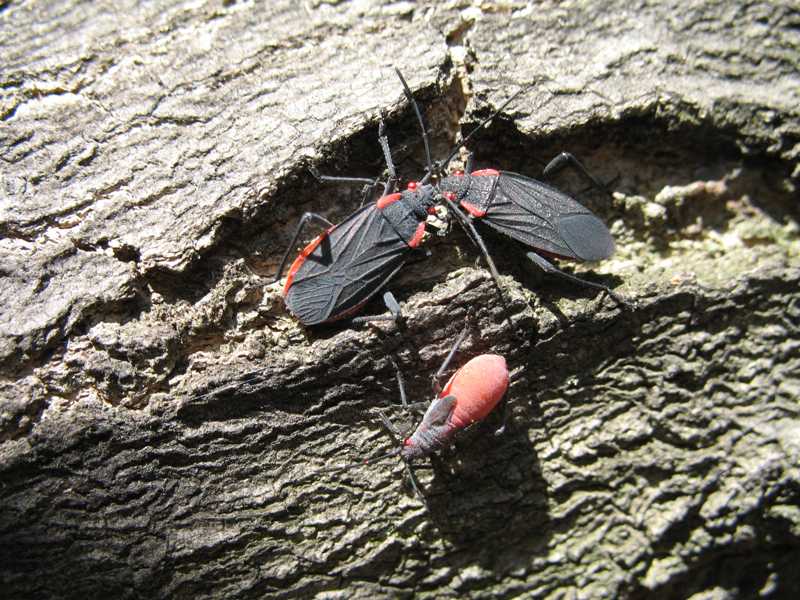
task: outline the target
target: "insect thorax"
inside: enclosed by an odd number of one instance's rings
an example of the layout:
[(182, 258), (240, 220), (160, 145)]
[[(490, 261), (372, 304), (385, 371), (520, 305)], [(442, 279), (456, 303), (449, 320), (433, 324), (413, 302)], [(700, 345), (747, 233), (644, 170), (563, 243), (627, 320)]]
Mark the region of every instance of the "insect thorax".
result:
[(447, 443), (457, 429), (448, 424), (442, 426), (418, 427), (411, 436), (404, 443), (401, 454), (404, 459), (410, 460), (427, 456)]
[(415, 247), (429, 236), (419, 227), (426, 224), (431, 212), (435, 211), (437, 197), (435, 188), (429, 184), (418, 188), (406, 190), (394, 196), (385, 197), (391, 202), (379, 201), (379, 206), (383, 216), (399, 236), (408, 242), (414, 240)]
[(480, 171), (478, 176), (468, 174), (460, 175), (454, 175), (443, 178), (439, 185), (443, 193), (450, 193), (455, 195), (453, 201), (457, 203), (466, 202), (481, 210), (486, 210), (491, 202), (493, 195), (494, 188), (498, 179), (497, 175), (490, 175)]

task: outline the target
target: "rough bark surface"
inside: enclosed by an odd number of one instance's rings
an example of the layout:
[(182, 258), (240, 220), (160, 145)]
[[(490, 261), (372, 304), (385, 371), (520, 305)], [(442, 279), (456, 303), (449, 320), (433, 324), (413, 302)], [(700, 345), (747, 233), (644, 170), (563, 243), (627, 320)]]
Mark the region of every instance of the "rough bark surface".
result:
[[(0, 369), (0, 580), (7, 597), (556, 597), (673, 598), (796, 597), (800, 594), (800, 289), (797, 183), (800, 178), (800, 18), (789, 2), (592, 4), (344, 2), (230, 2), (88, 3), (0, 2), (0, 195)], [(393, 286), (408, 317), (405, 324), (304, 330), (286, 314), (276, 285), (267, 285), (299, 215), (313, 209), (336, 221), (358, 206), (361, 191), (316, 184), (307, 172), (310, 164), (329, 174), (376, 175), (382, 170), (375, 125), (383, 114), (402, 175), (418, 178), (424, 163), (413, 116), (391, 66), (401, 68), (428, 115), (436, 157), (522, 85), (527, 89), (472, 144), (481, 163), (534, 175), (559, 150), (570, 150), (614, 189), (613, 201), (594, 193), (580, 196), (611, 225), (619, 251), (600, 265), (565, 267), (612, 286), (629, 300), (628, 308), (539, 274), (522, 262), (518, 245), (487, 234), (509, 300), (505, 308), (467, 239), (457, 232), (432, 246), (432, 259), (408, 268)], [(388, 461), (336, 471), (322, 470), (389, 450), (391, 441), (378, 422), (379, 409), (401, 424), (392, 359), (400, 365), (417, 400), (429, 397), (429, 381), (472, 308), (470, 335), (457, 360), (488, 351), (504, 354), (516, 377), (509, 392), (511, 422), (505, 435), (494, 437), (498, 417), (465, 433), (453, 448), (417, 466), (428, 506), (410, 492), (400, 463)], [(558, 183), (576, 192), (581, 184), (564, 176)]]

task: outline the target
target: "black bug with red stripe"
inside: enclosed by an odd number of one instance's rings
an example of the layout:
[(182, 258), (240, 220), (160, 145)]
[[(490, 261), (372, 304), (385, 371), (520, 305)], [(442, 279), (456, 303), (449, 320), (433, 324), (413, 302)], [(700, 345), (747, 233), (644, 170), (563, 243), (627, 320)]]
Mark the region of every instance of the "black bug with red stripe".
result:
[[(386, 162), (388, 174), (381, 197), (376, 201), (360, 208), (338, 225), (333, 225), (320, 215), (308, 212), (302, 218), (278, 269), (275, 281), (279, 280), (292, 248), (306, 223), (314, 221), (327, 228), (301, 251), (291, 266), (283, 290), (284, 301), (290, 312), (306, 325), (317, 325), (351, 317), (382, 289), (404, 264), (417, 253), (425, 237), (427, 218), (435, 214), (441, 198), (436, 187), (427, 183), (410, 182), (403, 192), (394, 192), (397, 178), (382, 120), (377, 134)], [(401, 316), (400, 307), (391, 292), (385, 292), (384, 301), (391, 314), (355, 318), (351, 321), (395, 320)], [(364, 200), (377, 184), (378, 180), (322, 176), (311, 170), (318, 180), (365, 184)], [(419, 110), (402, 75), (397, 71), (406, 96), (410, 101), (421, 123)], [(434, 172), (426, 133), (423, 137), (429, 168), (429, 176)]]
[[(467, 173), (457, 172), (442, 179), (438, 186), (444, 196), (462, 208), (472, 217), (494, 229), (534, 249), (539, 258), (528, 256), (541, 266), (546, 257), (583, 261), (598, 261), (612, 256), (615, 248), (614, 240), (605, 224), (584, 206), (563, 192), (543, 182), (514, 173), (488, 169)], [(579, 280), (584, 284), (604, 289), (614, 296), (607, 288)]]
[[(418, 249), (424, 237), (427, 219), (437, 203), (436, 189), (431, 185), (417, 186), (412, 184), (406, 191), (384, 195), (376, 201), (359, 209), (339, 224), (328, 228), (303, 249), (290, 267), (283, 291), (285, 303), (290, 312), (306, 325), (314, 325), (345, 318), (355, 313), (382, 288)], [(396, 304), (391, 297), (386, 301), (391, 310)]]
[[(466, 212), (465, 218), (483, 223), (533, 249), (525, 255), (546, 273), (558, 276), (579, 285), (604, 291), (618, 304), (625, 304), (608, 286), (588, 281), (560, 270), (547, 259), (552, 258), (579, 261), (597, 261), (610, 257), (615, 249), (615, 243), (607, 226), (587, 208), (567, 194), (544, 182), (511, 172), (486, 169), (469, 172), (469, 165), (466, 173), (460, 170), (441, 179), (438, 186), (445, 202), (455, 211), (461, 209)], [(544, 176), (566, 166), (571, 166), (594, 186), (610, 194), (571, 154), (561, 153), (544, 168)], [(475, 233), (476, 239), (488, 262), (496, 282), (497, 274), (480, 235)]]

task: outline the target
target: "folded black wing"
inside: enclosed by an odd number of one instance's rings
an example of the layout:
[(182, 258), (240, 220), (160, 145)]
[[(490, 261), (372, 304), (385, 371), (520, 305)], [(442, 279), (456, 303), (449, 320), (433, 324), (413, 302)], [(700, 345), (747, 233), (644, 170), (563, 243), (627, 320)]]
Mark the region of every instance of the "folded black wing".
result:
[(615, 245), (607, 226), (588, 209), (566, 194), (542, 182), (509, 172), (500, 172), (493, 199), (481, 221), (501, 232), (531, 247), (559, 257), (590, 261), (601, 260), (613, 254)]
[(383, 216), (373, 203), (357, 211), (340, 224), (323, 234), (310, 245), (317, 244), (298, 267), (285, 294), (285, 302), (290, 311), (304, 324), (312, 325), (345, 317), (354, 312), (379, 291), (405, 262), (412, 250)]

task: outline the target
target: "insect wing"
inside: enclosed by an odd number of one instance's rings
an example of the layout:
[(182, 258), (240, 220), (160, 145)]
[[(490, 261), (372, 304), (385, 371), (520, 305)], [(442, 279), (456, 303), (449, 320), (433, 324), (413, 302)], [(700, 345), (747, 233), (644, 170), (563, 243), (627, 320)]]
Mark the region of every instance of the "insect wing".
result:
[(482, 221), (501, 232), (531, 247), (559, 257), (590, 261), (601, 260), (611, 255), (614, 250), (614, 242), (605, 224), (585, 207), (566, 194), (542, 182), (509, 172), (500, 172), (491, 205)]
[(374, 205), (368, 205), (353, 214), (340, 224), (322, 236), (325, 236), (299, 266), (294, 274), (294, 279), (285, 296), (285, 301), (291, 312), (305, 325), (312, 325), (344, 317), (354, 312), (379, 291), (404, 263), (411, 249), (384, 218)]
[(436, 397), (426, 411), (420, 424), (420, 428), (438, 428), (446, 425), (452, 413), (456, 403), (456, 398), (453, 394), (442, 397)]

